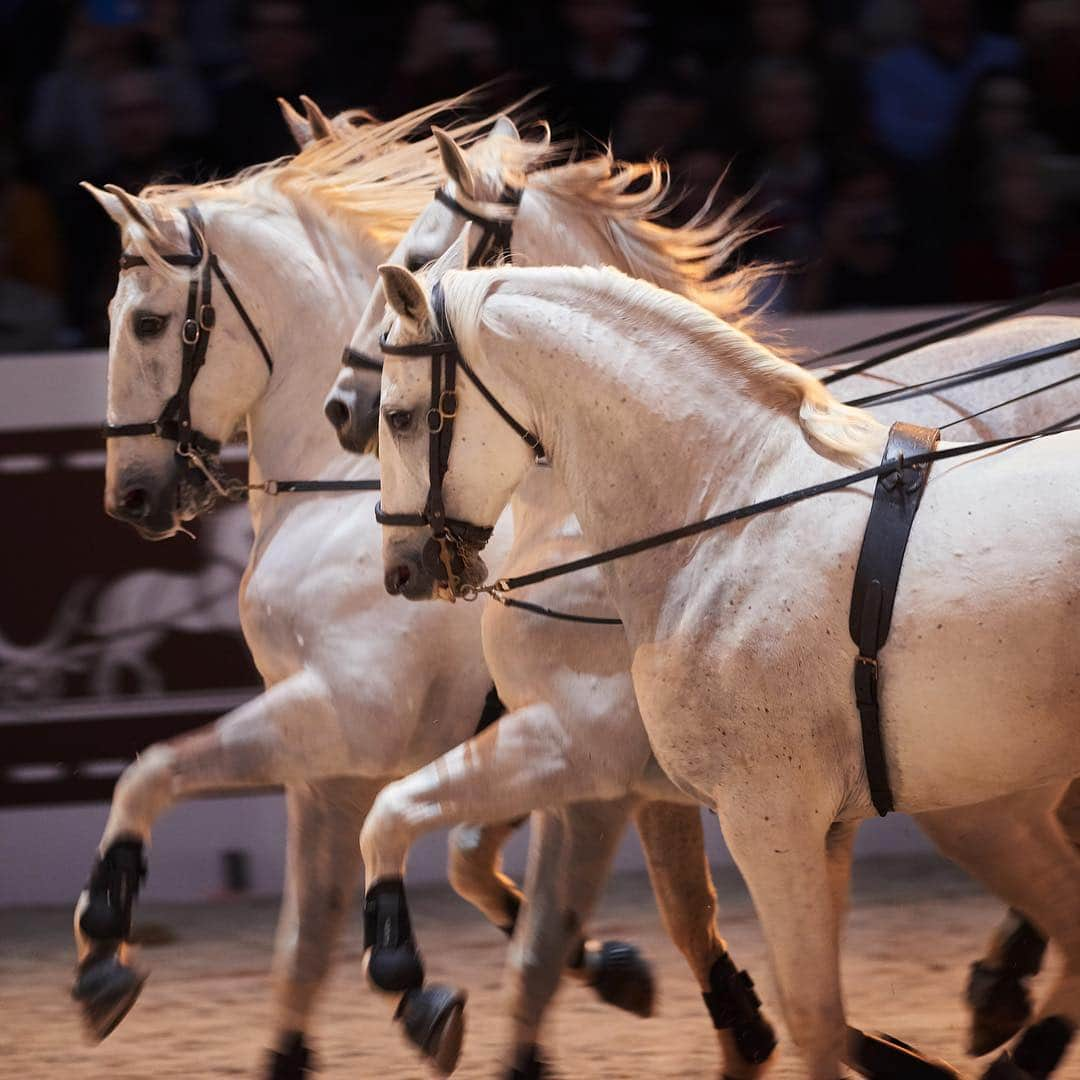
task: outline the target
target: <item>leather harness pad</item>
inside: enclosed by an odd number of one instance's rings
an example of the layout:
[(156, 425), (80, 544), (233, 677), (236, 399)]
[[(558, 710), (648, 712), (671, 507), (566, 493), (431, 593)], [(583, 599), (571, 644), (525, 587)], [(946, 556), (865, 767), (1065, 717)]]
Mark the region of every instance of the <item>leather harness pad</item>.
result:
[(855, 574), (849, 620), (849, 632), (859, 650), (854, 669), (855, 696), (860, 718), (867, 778), (874, 807), (882, 817), (894, 807), (880, 725), (878, 652), (887, 640), (900, 573), (910, 531), (929, 474), (930, 462), (911, 466), (904, 464), (904, 458), (933, 450), (940, 431), (899, 422), (891, 427), (881, 463), (896, 459), (897, 469), (879, 475)]

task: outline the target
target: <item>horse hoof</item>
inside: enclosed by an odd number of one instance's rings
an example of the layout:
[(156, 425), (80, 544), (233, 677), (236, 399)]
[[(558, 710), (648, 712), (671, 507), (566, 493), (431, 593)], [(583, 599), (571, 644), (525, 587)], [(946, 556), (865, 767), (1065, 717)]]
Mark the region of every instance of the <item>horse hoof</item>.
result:
[(379, 990), (397, 993), (419, 989), (424, 983), (424, 968), (419, 954), (410, 942), (396, 947), (375, 947), (369, 952), (367, 971), (369, 981)]
[(314, 1074), (313, 1055), (306, 1044), (302, 1033), (296, 1032), (283, 1042), (283, 1050), (272, 1051), (269, 1056), (265, 1080), (304, 1080)]
[(1031, 1005), (1028, 991), (1022, 979), (1013, 974), (977, 962), (972, 965), (965, 996), (972, 1009), (971, 1027), (969, 1033), (967, 1052), (976, 1057), (982, 1056), (1001, 1046), (1025, 1026), (1031, 1014)]
[(961, 1080), (961, 1075), (945, 1061), (927, 1057), (913, 1047), (889, 1035), (871, 1035), (848, 1026), (848, 1046), (845, 1060), (848, 1065), (861, 1075), (876, 1080)]
[(1034, 1080), (1032, 1074), (1018, 1066), (1009, 1052), (1003, 1052), (989, 1067), (983, 1074), (982, 1080)]
[(544, 1062), (538, 1055), (538, 1049), (533, 1043), (518, 1053), (515, 1063), (505, 1075), (504, 1080), (543, 1080), (550, 1075)]
[(449, 1076), (457, 1066), (463, 1044), (465, 993), (444, 985), (433, 984), (421, 989), (411, 989), (402, 998), (395, 1017), (403, 1023), (407, 1037), (442, 1075)]
[(72, 992), (73, 999), (79, 1003), (87, 1030), (96, 1041), (102, 1041), (119, 1025), (137, 1000), (147, 976), (122, 963), (114, 953), (107, 956), (92, 955), (80, 966)]
[(737, 1051), (744, 1061), (751, 1066), (762, 1066), (772, 1055), (778, 1043), (774, 1028), (765, 1017), (758, 1011), (751, 1020), (733, 1026), (732, 1031)]
[(620, 1009), (644, 1018), (650, 1017), (653, 1011), (655, 995), (655, 984), (650, 966), (635, 946), (621, 941), (605, 941), (601, 946), (597, 963), (597, 974), (590, 984), (601, 1000)]

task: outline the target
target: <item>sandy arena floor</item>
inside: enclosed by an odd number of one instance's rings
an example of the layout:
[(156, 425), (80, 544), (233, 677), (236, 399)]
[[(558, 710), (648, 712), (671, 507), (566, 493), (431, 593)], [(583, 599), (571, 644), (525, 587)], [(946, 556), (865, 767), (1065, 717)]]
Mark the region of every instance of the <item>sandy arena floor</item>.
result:
[[(0, 913), (0, 1077), (22, 1080), (141, 1080), (171, 1077), (256, 1076), (267, 1034), (269, 983), (267, 974), (276, 905), (268, 902), (228, 902), (203, 906), (143, 908), (139, 921), (164, 923), (177, 934), (175, 944), (142, 950), (142, 965), (153, 972), (141, 999), (122, 1026), (100, 1048), (87, 1047), (68, 993), (71, 969), (70, 914), (65, 910), (8, 910)], [(972, 1077), (986, 1065), (965, 1059), (961, 1050), (965, 1017), (958, 1000), (967, 969), (1002, 909), (949, 867), (929, 859), (860, 863), (845, 948), (845, 981), (850, 1019), (861, 1026), (886, 1030), (951, 1060)], [(696, 985), (660, 927), (646, 880), (633, 875), (614, 880), (592, 929), (600, 935), (639, 942), (655, 964), (661, 990), (658, 1014), (646, 1022), (614, 1011), (577, 986), (567, 986), (557, 999), (546, 1038), (547, 1053), (563, 1080), (622, 1080), (630, 1078), (713, 1078), (719, 1073), (715, 1044)], [(495, 1080), (505, 1037), (500, 976), (505, 946), (501, 936), (447, 890), (415, 892), (414, 916), (432, 979), (453, 979), (470, 991), (466, 1045), (458, 1078)], [(351, 925), (343, 963), (330, 984), (314, 1033), (325, 1080), (420, 1080), (427, 1072), (389, 1020), (387, 1007), (367, 991), (359, 970), (359, 913)], [(777, 1012), (759, 931), (741, 881), (731, 871), (720, 873), (722, 924), (737, 961), (752, 971), (773, 1018)], [(801, 1075), (785, 1037), (772, 1076), (778, 1080)], [(1075, 1045), (1056, 1075), (1063, 1080), (1080, 1080), (1080, 1046)]]

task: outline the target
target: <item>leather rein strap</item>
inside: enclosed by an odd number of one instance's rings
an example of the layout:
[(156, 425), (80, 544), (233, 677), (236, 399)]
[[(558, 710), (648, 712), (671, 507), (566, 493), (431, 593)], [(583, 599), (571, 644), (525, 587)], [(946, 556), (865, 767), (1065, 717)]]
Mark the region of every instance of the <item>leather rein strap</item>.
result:
[(873, 806), (882, 817), (895, 808), (881, 731), (878, 653), (888, 638), (896, 593), (909, 534), (932, 465), (929, 459), (910, 464), (905, 460), (933, 451), (940, 433), (935, 429), (896, 422), (890, 430), (881, 464), (893, 462), (895, 468), (878, 476), (855, 575), (849, 619), (849, 632), (859, 651), (854, 664), (854, 691), (861, 724), (865, 766)]

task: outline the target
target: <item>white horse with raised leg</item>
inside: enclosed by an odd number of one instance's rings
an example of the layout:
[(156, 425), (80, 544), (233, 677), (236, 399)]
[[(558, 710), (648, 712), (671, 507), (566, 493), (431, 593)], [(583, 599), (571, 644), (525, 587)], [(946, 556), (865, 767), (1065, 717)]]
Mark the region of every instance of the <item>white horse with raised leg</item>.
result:
[[(838, 938), (854, 823), (873, 813), (851, 680), (855, 649), (846, 634), (853, 576), (870, 502), (865, 483), (606, 565), (604, 576), (631, 643), (635, 690), (654, 753), (676, 784), (715, 809), (763, 923), (789, 1029), (815, 1079), (834, 1077), (850, 1053), (840, 993)], [(883, 739), (898, 809), (916, 813), (939, 846), (1035, 922), (1065, 953), (1065, 967), (1015, 1051), (994, 1066), (1015, 1077), (1045, 1074), (1059, 1061), (1080, 1018), (1080, 861), (1053, 812), (1066, 783), (1080, 771), (1076, 710), (1080, 681), (1073, 607), (1080, 599), (1076, 573), (1080, 525), (1070, 470), (1080, 436), (1070, 433), (936, 466), (911, 533), (885, 663)], [(815, 378), (687, 301), (609, 270), (507, 269), (440, 274), (446, 317), (463, 359), (505, 411), (543, 443), (593, 550), (602, 550), (763, 498), (839, 477), (880, 458), (887, 432), (867, 414), (840, 406)], [(452, 458), (441, 484), (448, 516), (482, 526), (493, 521), (533, 466), (528, 446), (466, 378), (461, 378)], [(383, 370), (380, 441), (384, 507), (389, 514), (416, 514), (429, 496), (428, 440), (420, 423), (431, 387), (428, 364), (394, 355)], [(420, 351), (440, 334), (424, 284), (403, 268), (384, 269), (384, 288), (397, 317), (388, 341)], [(394, 526), (383, 530), (387, 572), (407, 567), (416, 599), (446, 591), (420, 562), (421, 530)], [(462, 552), (464, 585), (479, 587), (487, 568), (468, 544)], [(364, 837), (372, 876), (396, 873), (397, 851), (385, 864)], [(1041, 530), (1037, 548), (1028, 542), (1032, 522)]]
[[(383, 790), (365, 829), (365, 843), (383, 857), (389, 874), (421, 831), (462, 821), (490, 820), (576, 799), (649, 786), (647, 748), (629, 685), (628, 658), (622, 637), (601, 627), (580, 627), (489, 604), (484, 619), (485, 653), (501, 694), (513, 710), (497, 729), (428, 768)], [(536, 173), (529, 167), (544, 147), (518, 143), (513, 127), (504, 124), (495, 135), (464, 151), (440, 134), (449, 200), (432, 203), (403, 237), (391, 261), (415, 267), (441, 255), (460, 234), (465, 220), (452, 201), (481, 221), (502, 221), (508, 213), (504, 192), (519, 188), (523, 193), (511, 219), (513, 257), (528, 266), (575, 261), (626, 263), (629, 250), (640, 273), (659, 276), (678, 291), (690, 292), (717, 312), (737, 317), (754, 275), (703, 284), (695, 275), (709, 256), (708, 242), (720, 241), (725, 255), (738, 245), (741, 233), (723, 218), (704, 245), (692, 234), (640, 223), (662, 203), (666, 189), (657, 181), (634, 201), (618, 185), (631, 177), (602, 158)], [(968, 370), (983, 362), (1080, 337), (1080, 319), (1041, 316), (1012, 320), (899, 357), (872, 374), (852, 377), (842, 384), (847, 395), (864, 395)], [(535, 470), (515, 495), (515, 544), (500, 574), (509, 575), (588, 554), (561, 487), (550, 470)], [(1031, 928), (1011, 926), (985, 963), (978, 965), (972, 1052), (985, 1053), (1016, 1033), (1028, 1015), (1027, 999), (1019, 980), (1032, 970), (1014, 965), (1016, 950), (1042, 953)], [(875, 408), (877, 416), (947, 424), (1033, 388), (1066, 380), (1076, 359), (1072, 352), (1031, 368)], [(971, 439), (1039, 429), (1080, 411), (1080, 382), (1075, 380), (957, 425), (956, 432)], [(368, 446), (378, 420), (378, 376), (369, 368), (344, 368), (326, 408), (345, 446)], [(670, 805), (639, 800), (637, 813), (649, 860), (699, 866), (691, 821)], [(563, 612), (611, 616), (598, 571), (532, 586), (520, 598)], [(690, 902), (682, 910), (664, 904), (665, 917), (708, 995), (716, 952)], [(376, 356), (386, 299), (378, 286), (351, 343), (356, 355)], [(536, 1026), (519, 1024), (517, 1058), (526, 1062), (535, 1052)], [(588, 823), (582, 804), (570, 802), (565, 812), (571, 822)], [(691, 258), (689, 273), (680, 278), (678, 251)], [(463, 249), (477, 250), (476, 229)], [(567, 880), (555, 875), (551, 887), (567, 888)], [(668, 816), (659, 830), (650, 819), (660, 814)], [(540, 980), (535, 995), (554, 988)]]
[[(739, 973), (715, 924), (716, 895), (708, 871), (699, 812), (656, 768), (636, 709), (624, 636), (618, 626), (557, 622), (491, 605), (483, 618), (485, 653), (497, 687), (512, 712), (465, 756), (443, 758), (444, 771), (424, 770), (386, 790), (374, 828), (392, 829), (402, 854), (415, 833), (465, 821), (473, 823), (453, 834), (455, 844), (472, 845), (477, 822), (496, 823), (550, 806), (558, 809), (536, 824), (545, 846), (544, 873), (532, 876), (545, 899), (526, 908), (527, 925), (549, 946), (540, 953), (525, 946), (513, 949), (513, 1076), (540, 1076), (540, 1022), (556, 988), (558, 971), (545, 959), (549, 949), (559, 956), (574, 947), (580, 922), (588, 918), (628, 818), (635, 817), (664, 923), (691, 967), (720, 1040), (724, 1075), (746, 1077), (759, 1072), (776, 1043), (745, 974)], [(522, 142), (512, 123), (502, 118), (489, 136), (464, 151), (437, 129), (447, 176), (443, 202), (433, 201), (400, 242), (391, 259), (412, 266), (440, 255), (460, 232), (464, 220), (452, 201), (460, 199), (465, 212), (512, 225), (512, 254), (526, 263), (621, 262), (693, 295), (734, 319), (743, 312), (757, 273), (751, 269), (709, 282), (708, 273), (736, 250), (747, 232), (733, 213), (710, 215), (707, 207), (692, 225), (676, 231), (651, 222), (669, 194), (666, 172), (657, 162), (630, 165), (604, 155), (536, 171), (550, 154), (547, 142)], [(328, 399), (327, 410), (346, 448), (366, 448), (377, 430), (379, 382), (375, 357), (386, 303), (377, 286), (351, 343), (354, 366), (345, 368)], [(514, 502), (515, 540), (505, 571), (575, 554), (582, 541), (551, 470), (537, 469)], [(500, 753), (486, 765), (530, 759), (537, 766), (508, 786), (471, 787), (470, 754), (497, 745)], [(576, 615), (611, 614), (599, 577), (594, 575), (571, 597), (559, 586), (554, 606)], [(504, 900), (480, 892), (473, 903), (491, 905), (493, 918)], [(555, 845), (590, 856), (560, 863)], [(511, 222), (506, 191), (523, 191)]]
[[(305, 1032), (361, 869), (357, 835), (376, 791), (474, 732), (490, 683), (480, 656), (479, 611), (409, 613), (386, 599), (372, 514), (375, 492), (271, 495), (255, 491), (250, 502), (256, 536), (240, 599), (244, 633), (269, 689), (213, 726), (146, 751), (125, 773), (116, 791), (92, 880), (75, 913), (80, 965), (76, 991), (94, 1035), (106, 1036), (135, 1000), (142, 977), (125, 962), (127, 932), (152, 824), (174, 801), (206, 791), (282, 782), (286, 786), (289, 823), (286, 893), (276, 946), (273, 1077), (303, 1076), (309, 1066)], [(195, 450), (223, 441), (244, 421), (249, 435), (251, 479), (373, 480), (376, 462), (341, 452), (319, 414), (340, 344), (355, 324), (380, 259), (425, 202), (437, 176), (433, 143), (400, 141), (442, 107), (435, 106), (389, 125), (366, 125), (342, 144), (311, 146), (296, 158), (217, 184), (128, 195), (117, 190), (93, 192), (121, 228), (129, 258), (112, 303), (108, 409), (111, 426), (142, 425), (159, 415), (180, 384), (184, 346), (210, 332), (203, 361), (189, 387), (190, 423), (204, 437)], [(106, 500), (109, 510), (155, 538), (170, 535), (206, 505), (219, 478), (212, 456), (202, 458), (212, 480), (177, 457), (173, 443), (141, 433), (109, 440)], [(460, 1000), (421, 992), (410, 995), (405, 1020), (416, 1041), (441, 1066), (452, 1066), (460, 1036)], [(184, 325), (193, 279), (213, 265), (173, 266), (165, 258), (192, 250), (190, 205), (200, 209), (197, 246), (217, 259), (231, 289), (213, 277), (216, 320), (197, 312), (201, 334)], [(490, 868), (479, 850), (480, 868), (466, 870), (468, 851), (455, 855), (459, 876), (481, 878)]]

